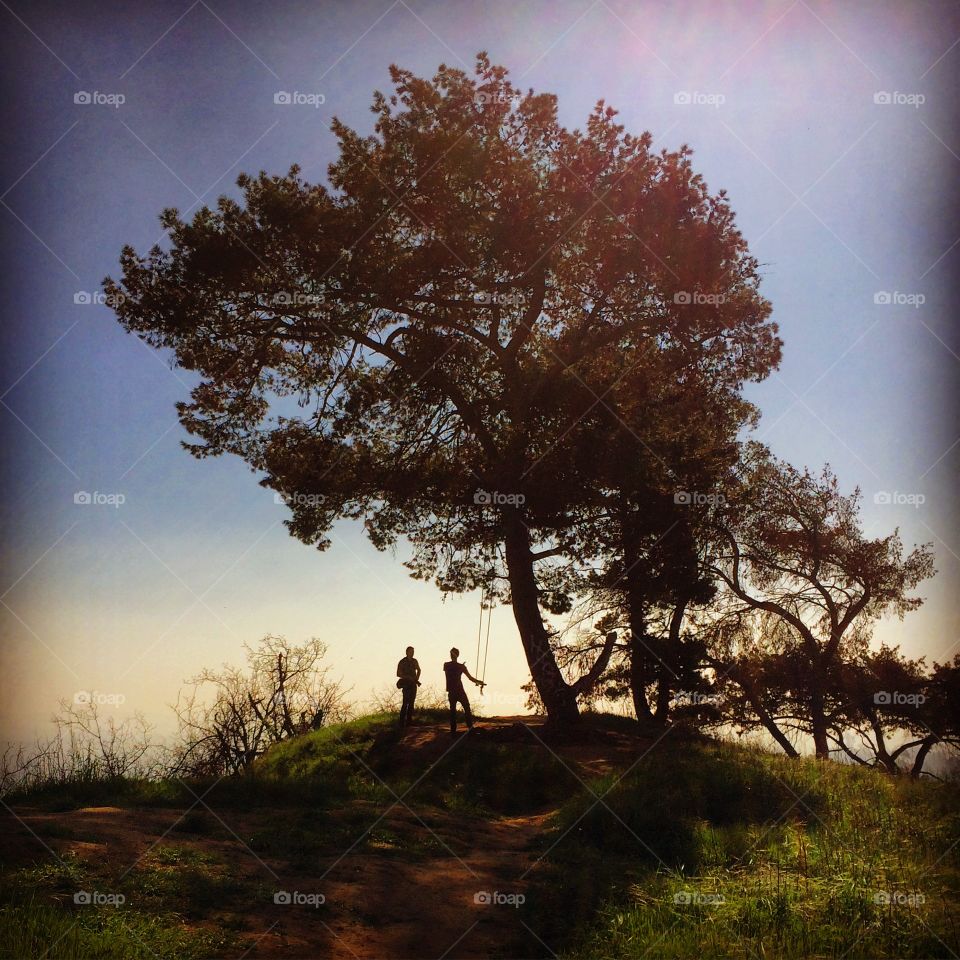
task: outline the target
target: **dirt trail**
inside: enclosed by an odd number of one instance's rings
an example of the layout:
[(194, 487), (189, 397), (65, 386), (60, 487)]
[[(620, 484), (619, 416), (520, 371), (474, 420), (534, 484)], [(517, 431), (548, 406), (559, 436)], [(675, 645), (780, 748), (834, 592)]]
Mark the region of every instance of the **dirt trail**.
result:
[[(543, 825), (544, 817), (521, 817), (491, 823), (471, 822), (467, 838), (459, 818), (431, 818), (430, 831), (450, 846), (457, 836), (465, 841), (459, 852), (442, 850), (437, 855), (414, 862), (380, 855), (377, 851), (350, 854), (333, 860), (323, 871), (319, 886), (326, 891), (327, 902), (340, 908), (329, 922), (328, 956), (337, 957), (495, 957), (505, 946), (530, 939), (523, 927), (521, 907), (509, 905), (526, 894), (536, 854), (531, 844)], [(400, 819), (414, 829), (424, 829), (415, 816), (404, 809), (385, 818), (392, 827)], [(266, 942), (256, 956), (293, 955), (268, 949)], [(309, 921), (290, 935), (310, 937)], [(549, 955), (544, 950), (524, 951), (525, 956)], [(505, 902), (492, 903), (494, 896)]]
[[(369, 817), (352, 832), (340, 833), (316, 859), (256, 853), (248, 841), (290, 823), (290, 808), (218, 809), (209, 816), (216, 832), (184, 833), (179, 822), (184, 810), (99, 807), (56, 813), (20, 808), (0, 841), (0, 859), (7, 867), (42, 860), (41, 842), (59, 856), (72, 852), (101, 873), (105, 884), (143, 867), (159, 844), (174, 845), (219, 864), (229, 877), (258, 891), (239, 908), (250, 958), (486, 958), (501, 955), (548, 957), (553, 952), (527, 927), (521, 899), (528, 894), (543, 849), (541, 836), (553, 811), (489, 820), (398, 802), (387, 810), (368, 804)], [(545, 739), (543, 727), (523, 717), (487, 720), (465, 740), (453, 739), (441, 725), (414, 726), (392, 748), (391, 762), (412, 772), (426, 770), (448, 751), (466, 749), (474, 742), (526, 742)], [(591, 745), (550, 745), (572, 769), (593, 775), (626, 765), (644, 744), (634, 738), (612, 734), (598, 741), (595, 734)], [(215, 926), (232, 911), (230, 902), (212, 910), (187, 921), (196, 926)], [(303, 896), (324, 895), (322, 905), (273, 903), (277, 890)], [(356, 801), (341, 813), (357, 812), (363, 801)]]

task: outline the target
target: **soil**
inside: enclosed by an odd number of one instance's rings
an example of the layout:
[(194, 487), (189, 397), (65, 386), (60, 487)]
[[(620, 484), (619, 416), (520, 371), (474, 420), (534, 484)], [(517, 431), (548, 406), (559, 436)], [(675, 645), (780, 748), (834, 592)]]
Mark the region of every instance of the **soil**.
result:
[[(293, 816), (289, 807), (205, 811), (213, 830), (183, 830), (184, 809), (90, 807), (55, 813), (28, 807), (4, 810), (8, 821), (0, 836), (0, 860), (7, 869), (73, 853), (108, 883), (142, 868), (157, 845), (187, 850), (191, 861), (216, 863), (220, 874), (259, 892), (246, 898), (238, 916), (229, 903), (185, 922), (193, 927), (228, 925), (243, 941), (243, 947), (224, 956), (259, 958), (487, 958), (499, 956), (550, 957), (555, 953), (525, 922), (524, 900), (543, 865), (544, 834), (554, 810), (488, 819), (400, 801), (385, 811), (366, 802), (373, 829), (357, 826), (353, 841), (349, 828), (315, 858), (257, 854), (245, 839), (274, 830)], [(391, 767), (413, 777), (452, 750), (467, 748), (480, 739), (499, 743), (541, 741), (582, 778), (627, 768), (651, 743), (621, 733), (593, 731), (589, 740), (556, 739), (542, 723), (529, 717), (502, 717), (480, 721), (475, 731), (454, 737), (441, 725), (412, 726), (392, 745)], [(277, 890), (324, 897), (322, 905), (274, 903)], [(354, 801), (337, 815), (355, 814), (365, 801)]]

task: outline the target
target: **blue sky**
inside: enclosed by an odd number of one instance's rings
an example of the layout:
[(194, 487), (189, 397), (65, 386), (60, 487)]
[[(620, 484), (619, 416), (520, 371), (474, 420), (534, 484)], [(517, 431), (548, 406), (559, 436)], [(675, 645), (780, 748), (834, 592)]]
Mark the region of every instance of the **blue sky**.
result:
[[(758, 436), (797, 465), (831, 463), (845, 487), (863, 488), (865, 526), (876, 535), (899, 525), (906, 542), (934, 541), (939, 574), (923, 588), (927, 606), (904, 622), (884, 623), (877, 634), (914, 654), (943, 659), (957, 651), (960, 550), (954, 492), (958, 460), (956, 398), (958, 340), (951, 278), (958, 260), (955, 184), (960, 164), (955, 108), (960, 16), (954, 4), (688, 3), (567, 2), (246, 4), (202, 1), (127, 5), (11, 3), (0, 8), (8, 94), (3, 104), (2, 252), (5, 265), (1, 423), (6, 454), (3, 476), (2, 723), (12, 739), (42, 733), (58, 699), (83, 688), (117, 693), (164, 727), (182, 680), (209, 665), (241, 659), (241, 646), (269, 632), (328, 641), (333, 665), (360, 700), (387, 682), (407, 642), (436, 674), (450, 644), (475, 650), (479, 598), (448, 599), (407, 577), (398, 556), (378, 554), (349, 523), (336, 528), (333, 549), (322, 555), (288, 537), (284, 512), (238, 460), (195, 461), (183, 451), (173, 403), (185, 396), (188, 378), (119, 327), (106, 306), (74, 302), (112, 272), (124, 242), (143, 251), (161, 237), (157, 214), (170, 205), (184, 213), (235, 189), (238, 172), (284, 172), (296, 162), (309, 180), (322, 180), (334, 153), (331, 116), (369, 130), (371, 92), (387, 88), (390, 62), (430, 76), (441, 61), (468, 69), (479, 49), (509, 68), (516, 83), (557, 94), (562, 121), (576, 127), (603, 97), (631, 131), (651, 130), (657, 147), (693, 146), (695, 165), (713, 189), (727, 187), (786, 343), (781, 370), (748, 393), (764, 412)], [(517, 712), (525, 669), (510, 611), (494, 613), (488, 676), (492, 712)], [(274, 104), (277, 91), (323, 95), (321, 106)], [(123, 495), (123, 505), (73, 503), (77, 491)], [(881, 491), (925, 498), (923, 504), (873, 502)]]

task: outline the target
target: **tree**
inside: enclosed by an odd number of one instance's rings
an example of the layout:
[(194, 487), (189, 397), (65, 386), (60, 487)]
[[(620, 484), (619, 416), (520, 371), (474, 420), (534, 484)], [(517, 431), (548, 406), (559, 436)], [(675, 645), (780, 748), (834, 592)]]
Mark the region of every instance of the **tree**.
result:
[(711, 517), (721, 502), (740, 455), (739, 432), (755, 423), (759, 412), (739, 395), (740, 383), (717, 370), (685, 370), (680, 378), (675, 371), (661, 371), (655, 382), (649, 371), (641, 392), (633, 384), (618, 385), (617, 407), (622, 423), (609, 454), (601, 460), (604, 493), (595, 510), (583, 512), (575, 528), (579, 554), (596, 556), (597, 565), (588, 581), (589, 600), (583, 607), (594, 617), (605, 616), (628, 636), (615, 650), (610, 680), (619, 695), (629, 695), (637, 718), (666, 724), (674, 703), (688, 715), (710, 707), (710, 682), (704, 673), (706, 649), (701, 638), (688, 628), (691, 614), (711, 602), (716, 590), (703, 561)]
[[(709, 693), (709, 683), (702, 673), (706, 652), (703, 642), (684, 627), (689, 606), (708, 603), (713, 594), (713, 586), (699, 575), (687, 518), (662, 502), (648, 511), (628, 507), (610, 525), (611, 542), (607, 564), (590, 581), (587, 598), (576, 608), (573, 625), (575, 643), (565, 643), (562, 655), (568, 664), (578, 664), (593, 653), (604, 649), (599, 638), (614, 630), (626, 635), (624, 640), (614, 643), (600, 699), (629, 699), (638, 720), (667, 723), (675, 693), (689, 700)], [(596, 632), (578, 629), (584, 620), (597, 620)], [(641, 530), (642, 520), (648, 520), (647, 530)]]
[(954, 759), (960, 751), (960, 653), (952, 661), (934, 664), (927, 677), (924, 686), (925, 700), (921, 703), (920, 720), (924, 729), (923, 739), (914, 758), (911, 774), (918, 777), (923, 770), (923, 763), (932, 748), (941, 744), (946, 746)]
[[(902, 616), (920, 606), (923, 599), (909, 595), (911, 590), (934, 573), (931, 545), (919, 546), (905, 556), (898, 532), (872, 540), (863, 534), (858, 515), (860, 491), (844, 496), (828, 466), (818, 475), (774, 459), (764, 447), (751, 444), (741, 473), (739, 489), (715, 522), (716, 544), (709, 567), (723, 586), (718, 624), (726, 617), (738, 628), (744, 613), (752, 612), (761, 619), (763, 640), (784, 662), (766, 665), (786, 677), (783, 689), (795, 706), (802, 705), (802, 717), (794, 717), (813, 738), (817, 758), (828, 757), (831, 717), (839, 706), (840, 666), (866, 654), (873, 624), (887, 612)], [(739, 666), (729, 647), (730, 637), (743, 637), (735, 628), (716, 659), (721, 669)]]
[[(913, 778), (920, 777), (932, 748), (942, 745), (955, 750), (960, 746), (960, 655), (951, 663), (935, 665), (928, 671), (923, 660), (909, 660), (896, 649), (884, 646), (877, 651), (871, 651), (843, 669), (843, 690), (849, 704), (849, 714), (846, 724), (832, 731), (831, 737), (846, 754), (856, 762), (876, 764), (891, 773), (899, 773), (905, 767)], [(849, 731), (858, 737), (859, 751), (846, 742), (845, 735)]]
[(304, 182), (295, 165), (286, 176), (239, 177), (243, 203), (224, 197), (185, 223), (173, 209), (162, 214), (171, 249), (154, 248), (144, 257), (124, 248), (122, 283), (104, 280), (121, 324), (155, 347), (172, 349), (175, 364), (198, 373), (201, 381), (178, 409), (196, 457), (234, 453), (263, 475), (262, 483), (289, 496), (292, 534), (325, 549), (329, 528), (340, 518), (362, 519), (372, 543), (382, 549), (406, 537), (414, 549), (410, 570), (446, 590), (464, 591), (491, 583), (495, 600), (510, 601), (533, 680), (552, 720), (575, 721), (578, 697), (596, 681), (603, 663), (569, 683), (558, 667), (543, 614), (569, 609), (569, 587), (578, 582), (568, 529), (597, 493), (595, 462), (620, 418), (611, 395), (622, 381), (641, 389), (651, 372), (669, 370), (675, 381), (697, 375), (735, 383), (764, 376), (780, 354), (756, 270), (723, 191), (713, 196), (691, 166), (689, 148), (653, 153), (651, 134), (629, 135), (601, 101), (581, 132), (560, 126), (553, 95), (522, 93), (481, 53), (474, 78), (442, 65), (431, 81), (392, 66), (393, 95), (374, 94), (375, 132), (366, 138), (335, 119), (340, 158), (329, 169), (330, 188)]
[[(716, 726), (732, 725), (738, 733), (764, 730), (791, 758), (801, 756), (796, 742), (810, 731), (810, 692), (808, 663), (774, 615), (762, 611), (738, 610), (713, 619), (705, 629), (708, 650), (706, 661), (713, 671), (720, 708), (713, 721)], [(836, 729), (841, 719), (842, 701), (836, 696), (837, 684), (828, 681), (824, 686), (822, 705), (827, 729)]]
[(254, 648), (246, 646), (247, 670), (225, 665), (219, 672), (208, 668), (192, 679), (189, 690), (179, 699), (175, 709), (180, 726), (179, 745), (171, 768), (178, 775), (215, 776), (245, 772), (271, 744), (329, 723), (346, 719), (347, 711), (340, 683), (329, 678), (330, 668), (322, 664), (327, 647), (315, 637), (302, 645), (291, 644), (283, 637), (267, 636)]

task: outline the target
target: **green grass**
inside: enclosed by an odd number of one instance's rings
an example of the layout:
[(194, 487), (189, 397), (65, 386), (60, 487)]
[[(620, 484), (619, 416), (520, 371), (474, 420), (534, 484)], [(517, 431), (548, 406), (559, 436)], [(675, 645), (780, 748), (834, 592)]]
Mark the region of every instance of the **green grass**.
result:
[[(406, 802), (430, 805), (471, 816), (488, 816), (536, 811), (564, 800), (581, 788), (577, 779), (562, 762), (532, 739), (526, 744), (497, 744), (475, 737), (449, 746), (443, 740), (443, 751), (415, 768), (397, 764), (395, 747), (400, 739), (395, 714), (383, 713), (323, 729), (274, 746), (257, 762), (256, 773), (260, 780), (322, 782), (340, 796), (390, 804), (400, 795)], [(419, 712), (420, 722), (445, 723), (449, 714), (444, 709)]]
[(255, 883), (233, 875), (228, 866), (210, 854), (187, 847), (159, 845), (149, 851), (118, 886), (131, 903), (143, 908), (159, 912), (172, 910), (179, 916), (193, 920), (207, 919), (211, 914), (224, 915), (238, 915), (245, 904), (254, 899)]
[[(191, 807), (200, 796), (210, 808), (291, 805), (322, 806), (361, 794), (365, 788), (373, 799), (380, 799), (375, 778), (370, 776), (362, 761), (375, 747), (385, 751), (399, 739), (396, 713), (380, 713), (328, 727), (276, 744), (257, 760), (248, 774), (234, 777), (197, 779), (168, 778), (155, 780), (114, 778), (96, 779), (82, 774), (9, 792), (3, 800), (10, 805), (27, 804), (46, 811), (61, 812), (89, 806), (156, 807)], [(439, 722), (447, 716), (446, 711), (421, 710), (418, 715), (421, 722)]]
[[(327, 726), (299, 737), (275, 744), (255, 763), (255, 774), (260, 777), (288, 780), (323, 780), (334, 783), (344, 783), (364, 769), (364, 764), (375, 762), (377, 755), (385, 753), (400, 740), (401, 732), (397, 727), (397, 713), (383, 712), (362, 717), (351, 721)], [(449, 715), (446, 710), (418, 710), (417, 718), (418, 723), (444, 723)]]
[[(563, 806), (545, 843), (547, 867), (534, 894), (535, 928), (570, 958), (654, 956), (660, 958), (950, 957), (960, 947), (960, 859), (950, 845), (960, 836), (960, 802), (950, 786), (893, 779), (876, 771), (808, 760), (795, 761), (727, 745), (691, 745), (669, 756), (664, 750), (646, 758), (620, 782), (613, 776), (591, 784), (596, 795), (573, 798)], [(875, 899), (886, 891), (895, 900), (919, 894), (924, 902), (882, 904)]]
[(44, 888), (54, 891), (71, 893), (83, 887), (90, 876), (90, 869), (84, 860), (72, 853), (56, 859), (42, 861), (32, 866), (21, 869), (14, 876), (16, 883), (20, 886), (28, 888)]
[(205, 931), (188, 930), (175, 916), (153, 915), (123, 907), (98, 909), (92, 908), (68, 912), (29, 899), (24, 902), (3, 904), (0, 908), (0, 947), (3, 957), (36, 960), (161, 960), (205, 960), (222, 952), (234, 943), (234, 937)]
[[(797, 958), (949, 957), (960, 953), (960, 845), (960, 801), (953, 785), (895, 779), (874, 770), (785, 757), (674, 733), (627, 772), (583, 782), (534, 737), (506, 743), (480, 735), (425, 744), (423, 754), (398, 751), (397, 715), (383, 712), (274, 745), (247, 776), (215, 782), (126, 782), (111, 793), (93, 783), (56, 785), (29, 798), (36, 806), (100, 802), (115, 805), (189, 807), (205, 790), (204, 803), (244, 810), (241, 840), (259, 856), (308, 874), (333, 851), (348, 848), (410, 863), (469, 854), (470, 820), (556, 811), (536, 842), (541, 864), (533, 874), (524, 920), (555, 953), (570, 960), (602, 958)], [(197, 838), (235, 840), (213, 814), (197, 806), (124, 877), (113, 879), (100, 863), (69, 855), (7, 873), (0, 887), (0, 957), (213, 957), (237, 946), (248, 912), (271, 895), (260, 880), (235, 874), (214, 844), (201, 852), (191, 845)], [(72, 908), (77, 889), (118, 890), (128, 897), (124, 906)], [(593, 729), (600, 735), (636, 733), (638, 728), (625, 718), (589, 715), (578, 752)], [(432, 830), (399, 818), (380, 817), (400, 796)], [(445, 723), (446, 711), (422, 711), (420, 722)], [(70, 828), (53, 825), (50, 838), (77, 839)], [(890, 904), (877, 899), (883, 892), (894, 894)]]
[(209, 808), (237, 808), (312, 805), (323, 808), (343, 795), (336, 780), (305, 779), (297, 777), (278, 779), (273, 777), (250, 774), (236, 777), (197, 779), (127, 780), (91, 782), (69, 782), (50, 784), (11, 794), (3, 798), (10, 807), (25, 804), (47, 812), (63, 812), (91, 806), (195, 808), (196, 814), (191, 822), (196, 826), (202, 823), (203, 808), (195, 805), (200, 797)]
[(580, 782), (570, 769), (551, 752), (533, 742), (529, 744), (497, 744), (478, 741), (453, 748), (426, 772), (409, 796), (420, 803), (432, 804), (453, 811), (475, 816), (514, 815), (536, 812), (554, 806), (582, 789)]
[[(241, 919), (243, 906), (254, 898), (253, 884), (239, 880), (210, 853), (166, 843), (151, 848), (132, 868), (115, 877), (101, 865), (70, 854), (5, 874), (0, 889), (0, 956), (26, 960), (38, 957), (76, 958), (99, 957), (167, 957), (206, 958), (237, 940), (228, 930), (243, 924), (226, 922)], [(120, 904), (75, 904), (75, 895), (82, 891), (123, 896)], [(186, 923), (206, 919), (216, 913), (220, 932), (190, 929)]]

